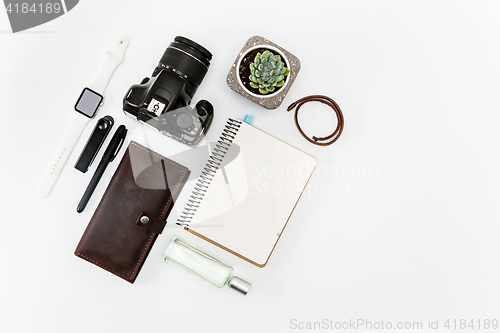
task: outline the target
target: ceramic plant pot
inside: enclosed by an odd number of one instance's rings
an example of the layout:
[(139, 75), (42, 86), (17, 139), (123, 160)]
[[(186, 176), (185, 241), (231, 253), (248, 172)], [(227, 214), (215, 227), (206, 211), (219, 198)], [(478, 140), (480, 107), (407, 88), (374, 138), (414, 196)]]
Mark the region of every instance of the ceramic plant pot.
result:
[[(227, 76), (227, 83), (230, 88), (241, 95), (267, 109), (271, 110), (279, 107), (293, 83), (301, 67), (299, 59), (292, 54), (281, 47), (262, 37), (258, 36), (254, 36), (247, 40), (233, 64)], [(260, 73), (251, 72), (250, 64), (254, 62), (257, 54), (263, 54), (266, 50), (270, 52), (275, 56), (278, 55), (285, 68), (288, 68), (289, 73), (284, 75), (283, 82), (275, 82), (274, 77), (270, 77), (268, 72)], [(271, 80), (267, 81), (263, 81), (266, 77)], [(267, 88), (263, 85), (270, 86)]]

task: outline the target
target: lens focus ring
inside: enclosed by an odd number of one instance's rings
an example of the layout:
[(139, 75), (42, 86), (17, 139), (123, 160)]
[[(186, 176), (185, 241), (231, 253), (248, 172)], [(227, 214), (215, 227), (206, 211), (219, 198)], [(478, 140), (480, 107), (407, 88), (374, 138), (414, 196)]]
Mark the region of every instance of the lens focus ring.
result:
[(160, 64), (171, 67), (171, 68), (188, 76), (192, 83), (196, 86), (200, 85), (208, 70), (212, 56), (210, 52), (194, 42), (182, 37), (176, 37), (175, 41), (169, 45), (160, 61)]

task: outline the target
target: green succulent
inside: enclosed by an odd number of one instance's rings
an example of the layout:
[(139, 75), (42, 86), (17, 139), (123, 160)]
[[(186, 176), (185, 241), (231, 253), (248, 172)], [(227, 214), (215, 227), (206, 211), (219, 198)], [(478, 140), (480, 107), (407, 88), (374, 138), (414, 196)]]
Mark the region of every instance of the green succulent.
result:
[(250, 64), (251, 75), (249, 76), (250, 82), (250, 86), (256, 89), (259, 89), (260, 94), (266, 94), (274, 91), (278, 87), (283, 86), (285, 76), (289, 74), (290, 70), (284, 66), (284, 64), (281, 60), (280, 55), (275, 55), (267, 49), (264, 53), (258, 53), (255, 57), (254, 62)]

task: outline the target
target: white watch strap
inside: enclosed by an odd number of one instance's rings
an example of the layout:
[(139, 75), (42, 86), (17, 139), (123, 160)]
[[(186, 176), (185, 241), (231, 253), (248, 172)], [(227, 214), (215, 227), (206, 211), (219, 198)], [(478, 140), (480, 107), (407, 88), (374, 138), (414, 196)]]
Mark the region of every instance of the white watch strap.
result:
[(87, 117), (79, 113), (75, 112), (70, 124), (52, 156), (37, 189), (37, 194), (42, 197), (45, 197), (49, 195), (52, 189), (75, 145), (80, 135), (90, 118)]
[(122, 62), (124, 54), (128, 46), (128, 39), (124, 36), (118, 36), (110, 47), (106, 50), (106, 56), (96, 76), (92, 81), (88, 87), (92, 90), (102, 95), (110, 79), (118, 65)]
[[(41, 181), (37, 189), (37, 194), (42, 197), (48, 196), (56, 182), (58, 177), (78, 140), (86, 124), (91, 119), (75, 111), (73, 118), (69, 127), (66, 131), (49, 163), (44, 173)], [(128, 39), (124, 36), (118, 36), (113, 42), (111, 46), (107, 49), (105, 58), (100, 67), (98, 73), (88, 88), (102, 95), (107, 85), (117, 66), (122, 62), (124, 54), (128, 46)]]

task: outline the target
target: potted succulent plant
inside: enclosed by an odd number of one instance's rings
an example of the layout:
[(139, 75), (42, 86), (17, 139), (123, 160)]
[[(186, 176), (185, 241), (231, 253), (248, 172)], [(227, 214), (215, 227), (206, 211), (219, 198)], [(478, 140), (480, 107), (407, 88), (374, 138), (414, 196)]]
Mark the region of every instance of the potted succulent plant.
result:
[[(255, 89), (253, 93), (270, 96), (281, 88), (285, 84), (286, 76), (291, 72), (286, 66), (281, 57), (278, 53), (274, 54), (268, 49), (261, 49), (266, 50), (262, 53), (258, 52), (255, 56), (251, 56), (247, 53), (245, 57), (240, 57), (239, 74), (239, 78), (243, 85), (245, 85), (242, 80), (247, 79), (249, 87)], [(248, 71), (250, 72), (248, 76)]]
[(227, 82), (229, 87), (243, 96), (268, 109), (275, 109), (280, 105), (296, 77), (300, 69), (300, 61), (292, 54), (277, 45), (262, 37), (254, 36), (249, 39), (245, 44), (230, 70), (227, 77)]

